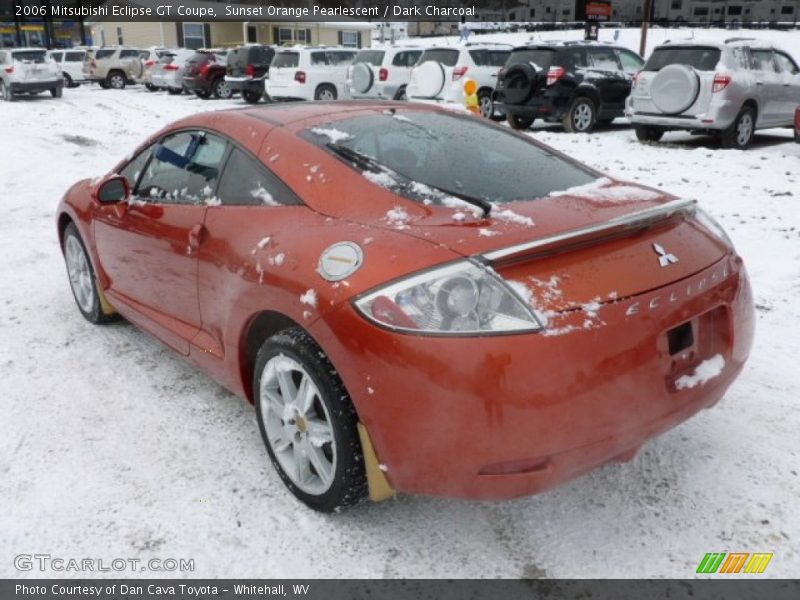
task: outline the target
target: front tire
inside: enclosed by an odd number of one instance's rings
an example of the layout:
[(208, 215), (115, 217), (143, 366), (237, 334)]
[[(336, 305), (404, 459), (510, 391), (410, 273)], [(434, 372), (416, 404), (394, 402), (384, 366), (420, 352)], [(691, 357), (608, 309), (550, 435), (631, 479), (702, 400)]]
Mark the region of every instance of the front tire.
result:
[(635, 126), (634, 128), (637, 139), (641, 142), (658, 142), (662, 137), (664, 133), (664, 130), (657, 127), (647, 126)]
[(180, 95), (184, 92), (182, 88), (168, 88), (168, 94), (171, 95)]
[(9, 102), (14, 102), (14, 96), (9, 86), (4, 82), (0, 79), (0, 95), (4, 101)]
[(746, 106), (740, 112), (735, 120), (730, 127), (722, 132), (721, 143), (723, 148), (743, 150), (747, 149), (751, 143), (754, 136), (756, 121), (755, 112), (752, 107)]
[(210, 93), (204, 90), (195, 90), (194, 93), (196, 96), (204, 100), (209, 99), (210, 95)]
[(106, 315), (103, 311), (97, 287), (97, 283), (94, 271), (86, 249), (74, 223), (69, 223), (65, 229), (63, 238), (64, 242), (63, 248), (68, 277), (75, 301), (79, 310), (85, 319), (94, 324), (100, 324), (114, 320), (114, 315)]
[(562, 122), (565, 130), (570, 133), (590, 133), (596, 124), (596, 108), (594, 103), (589, 97), (579, 97), (574, 100)]
[(523, 116), (513, 113), (507, 113), (507, 118), (508, 122), (512, 129), (517, 130), (525, 130), (531, 127), (534, 122), (534, 117)]
[(492, 118), (494, 114), (494, 105), (491, 96), (490, 92), (483, 91), (478, 94), (478, 100), (480, 111), (481, 116), (488, 119)]
[(301, 328), (292, 328), (274, 335), (263, 344), (257, 355), (253, 385), (257, 418), (262, 436), (272, 463), (285, 485), (298, 499), (316, 511), (329, 512), (359, 503), (367, 497), (368, 490), (362, 451), (357, 428), (357, 415), (347, 392), (333, 365), (315, 341)]

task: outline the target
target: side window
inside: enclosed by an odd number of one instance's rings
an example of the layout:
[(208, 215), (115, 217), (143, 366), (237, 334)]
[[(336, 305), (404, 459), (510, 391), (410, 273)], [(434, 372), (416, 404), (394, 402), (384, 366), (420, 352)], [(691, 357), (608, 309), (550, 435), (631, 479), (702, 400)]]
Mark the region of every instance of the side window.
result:
[(134, 158), (120, 171), (120, 175), (125, 177), (130, 185), (131, 190), (135, 189), (137, 182), (151, 155), (154, 145), (151, 145), (141, 152)]
[(224, 169), (219, 185), (218, 196), (223, 205), (242, 205), (267, 206), (300, 204), (299, 200), (292, 193), (276, 176), (258, 162), (239, 149), (234, 148)]
[(796, 74), (800, 73), (800, 70), (797, 65), (792, 59), (792, 58), (785, 54), (784, 53), (776, 52), (775, 57), (778, 63), (781, 67), (784, 72), (791, 74)]
[(747, 49), (743, 47), (734, 47), (732, 52), (735, 63), (740, 68), (749, 70), (752, 66), (752, 61)]
[(422, 53), (421, 49), (416, 51), (408, 51), (398, 52), (395, 56), (392, 62), (392, 66), (405, 67), (409, 68), (414, 66)]
[(221, 164), (227, 148), (227, 143), (220, 137), (200, 131), (178, 133), (170, 136), (154, 147), (153, 155), (140, 179), (135, 194), (143, 199), (170, 204), (187, 204), (214, 203), (215, 198), (214, 194)]
[(310, 57), (312, 65), (324, 65), (328, 64), (327, 56), (327, 52), (311, 52)]
[(469, 54), (476, 66), (485, 66), (486, 62), (486, 56), (484, 55), (487, 53), (483, 50), (470, 50)]
[(62, 62), (62, 52), (51, 52), (51, 55), (53, 59), (57, 62)]
[(120, 59), (132, 58), (139, 57), (139, 51), (137, 50), (121, 50), (119, 55)]
[(773, 61), (773, 55), (771, 50), (751, 49), (751, 53), (754, 63), (754, 67), (756, 70), (768, 72), (777, 72), (777, 68)]
[(65, 57), (66, 62), (83, 62), (84, 55), (80, 52), (66, 52)]
[(598, 69), (617, 70), (621, 68), (614, 52), (609, 48), (600, 48), (594, 47), (589, 49), (589, 55), (593, 66)]
[(328, 52), (328, 64), (333, 65), (340, 65), (349, 64), (355, 57), (356, 52)]
[(584, 49), (579, 48), (570, 48), (562, 51), (559, 56), (559, 65), (569, 68), (584, 67), (588, 66)]
[(644, 63), (638, 56), (629, 51), (622, 49), (618, 49), (617, 52), (624, 71), (627, 73), (634, 73), (640, 70)]

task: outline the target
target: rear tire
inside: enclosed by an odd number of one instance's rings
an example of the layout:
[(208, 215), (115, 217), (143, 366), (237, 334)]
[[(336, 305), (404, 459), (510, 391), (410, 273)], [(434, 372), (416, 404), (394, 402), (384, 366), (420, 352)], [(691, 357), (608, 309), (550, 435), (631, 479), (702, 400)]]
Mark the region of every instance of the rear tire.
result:
[(233, 94), (231, 89), (229, 85), (225, 82), (224, 78), (219, 78), (212, 83), (212, 91), (214, 98), (226, 100), (231, 98)]
[(94, 324), (99, 324), (116, 320), (117, 314), (107, 315), (103, 312), (97, 287), (97, 280), (90, 259), (83, 242), (74, 223), (69, 223), (64, 232), (64, 256), (71, 288), (78, 308), (85, 319)]
[(55, 98), (61, 98), (63, 95), (63, 87), (58, 87), (54, 88), (51, 88), (50, 91), (52, 97)]
[(512, 129), (517, 130), (525, 130), (531, 127), (534, 122), (535, 118), (531, 117), (518, 115), (514, 113), (508, 112), (507, 117), (508, 122)]
[(127, 82), (125, 76), (122, 72), (118, 71), (112, 71), (107, 75), (106, 82), (109, 88), (117, 90), (121, 90), (125, 88)]
[(146, 83), (145, 86), (146, 89), (151, 92), (157, 92), (159, 88), (158, 88), (151, 83)]
[(573, 103), (562, 121), (565, 131), (572, 133), (590, 133), (593, 129), (596, 123), (596, 109), (595, 104), (589, 97), (579, 97), (574, 99)]
[(246, 90), (241, 93), (244, 101), (250, 104), (256, 104), (260, 101), (262, 97), (262, 92), (250, 90)]
[(756, 121), (755, 110), (749, 106), (744, 106), (730, 127), (722, 132), (721, 139), (722, 148), (731, 149), (745, 150), (751, 143), (754, 136)]
[(637, 139), (641, 142), (658, 142), (662, 137), (664, 133), (664, 130), (657, 127), (647, 126), (635, 126), (634, 128)]
[(408, 98), (406, 90), (406, 86), (403, 86), (396, 94), (396, 95), (394, 99), (398, 101), (408, 101)]
[(65, 73), (62, 73), (63, 82), (63, 86), (68, 88), (77, 87), (76, 85), (69, 74), (64, 72)]
[(168, 91), (167, 89), (169, 95), (180, 95), (184, 92), (182, 88), (174, 89), (176, 88), (168, 88)]
[(494, 116), (494, 105), (491, 96), (491, 92), (486, 91), (482, 91), (478, 93), (478, 103), (480, 110), (481, 116), (485, 118), (490, 119)]
[(257, 419), (262, 437), (271, 461), (284, 484), (298, 499), (316, 511), (329, 512), (359, 503), (367, 497), (368, 489), (362, 450), (357, 428), (358, 418), (347, 391), (337, 372), (323, 351), (302, 328), (292, 328), (272, 336), (261, 347), (256, 358), (253, 386)]
[(335, 87), (328, 84), (323, 84), (318, 86), (316, 90), (314, 95), (314, 99), (320, 101), (332, 101), (337, 99), (337, 93)]
[(202, 99), (209, 99), (210, 95), (210, 93), (206, 91), (202, 90), (195, 90), (194, 93), (196, 96)]

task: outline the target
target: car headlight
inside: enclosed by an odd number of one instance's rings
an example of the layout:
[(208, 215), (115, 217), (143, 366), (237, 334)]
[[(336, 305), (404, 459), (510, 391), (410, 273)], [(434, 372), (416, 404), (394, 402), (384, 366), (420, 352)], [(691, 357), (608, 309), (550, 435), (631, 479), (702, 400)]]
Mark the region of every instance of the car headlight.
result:
[(695, 219), (705, 228), (728, 245), (729, 247), (733, 248), (734, 246), (732, 241), (721, 224), (709, 214), (697, 206), (695, 214)]
[(355, 305), (362, 314), (377, 324), (393, 329), (424, 335), (487, 335), (538, 331), (542, 329), (543, 322), (520, 296), (494, 271), (476, 262), (460, 261), (450, 265), (416, 274), (368, 293), (355, 301)]

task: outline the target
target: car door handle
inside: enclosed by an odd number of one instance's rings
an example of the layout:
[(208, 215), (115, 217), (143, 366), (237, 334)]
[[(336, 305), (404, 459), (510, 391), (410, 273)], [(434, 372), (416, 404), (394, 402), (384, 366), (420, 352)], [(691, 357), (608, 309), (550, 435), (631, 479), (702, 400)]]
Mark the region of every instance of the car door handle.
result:
[(203, 224), (196, 224), (190, 229), (188, 236), (188, 241), (190, 249), (193, 251), (197, 250), (206, 238), (207, 230)]

